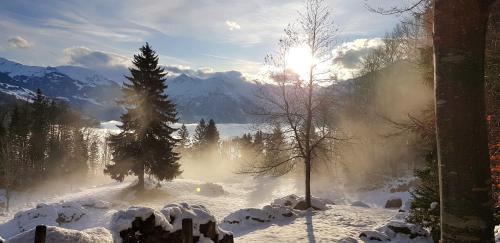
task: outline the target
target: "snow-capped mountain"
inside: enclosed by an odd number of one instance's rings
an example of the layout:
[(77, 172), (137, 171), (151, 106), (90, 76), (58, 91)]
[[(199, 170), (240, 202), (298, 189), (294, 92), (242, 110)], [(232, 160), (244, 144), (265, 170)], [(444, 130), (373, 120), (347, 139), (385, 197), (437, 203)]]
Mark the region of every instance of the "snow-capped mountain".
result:
[[(115, 103), (121, 94), (120, 88), (123, 80), (115, 80), (117, 75), (109, 75), (86, 68), (74, 66), (41, 67), (24, 65), (0, 57), (0, 92), (4, 94), (14, 96), (19, 99), (30, 100), (38, 87), (44, 94), (50, 97), (68, 101), (74, 107), (80, 110), (85, 114), (98, 119), (105, 120), (118, 119), (122, 109)], [(255, 95), (259, 86), (246, 80), (239, 72), (232, 72), (214, 73), (206, 78), (193, 77), (183, 74), (176, 77), (170, 77), (166, 80), (168, 85), (167, 93), (177, 106), (181, 121), (188, 122), (194, 122), (202, 118), (213, 118), (220, 123), (248, 123), (251, 119), (248, 113), (255, 105)]]
[(5, 94), (9, 95), (13, 95), (21, 99), (30, 100), (37, 89), (40, 88), (44, 94), (50, 97), (68, 101), (74, 107), (80, 110), (85, 114), (100, 119), (112, 119), (117, 117), (120, 112), (120, 108), (116, 106), (115, 99), (120, 92), (120, 86), (115, 82), (86, 68), (65, 66), (57, 67), (41, 67), (24, 65), (0, 58), (0, 91)]
[(255, 95), (258, 90), (258, 86), (245, 80), (239, 72), (229, 72), (225, 73), (216, 73), (206, 79), (197, 78), (182, 74), (175, 78), (166, 80), (168, 85), (167, 93), (177, 105), (182, 119), (188, 121), (196, 121), (202, 118), (214, 118), (220, 121), (235, 123), (250, 122), (252, 118), (249, 114), (255, 105)]

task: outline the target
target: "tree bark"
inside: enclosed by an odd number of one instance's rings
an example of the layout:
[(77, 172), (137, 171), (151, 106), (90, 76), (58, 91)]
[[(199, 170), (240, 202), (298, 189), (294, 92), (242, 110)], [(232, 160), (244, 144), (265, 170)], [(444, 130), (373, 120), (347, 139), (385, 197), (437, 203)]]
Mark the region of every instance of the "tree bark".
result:
[[(311, 190), (310, 190), (312, 159), (311, 138), (315, 131), (313, 130), (315, 129), (312, 123), (313, 118), (312, 103), (312, 98), (313, 94), (314, 82), (313, 84), (314, 79), (313, 75), (314, 71), (314, 66), (311, 65), (309, 75), (307, 104), (306, 108), (307, 110), (307, 114), (305, 128), (305, 168), (305, 174), (306, 172), (305, 179), (305, 201), (307, 209), (312, 207), (311, 200)], [(314, 43), (311, 49), (314, 50)]]
[(310, 208), (312, 207), (311, 198), (311, 160), (310, 158), (306, 158), (305, 163), (305, 198), (306, 208)]
[(140, 190), (144, 190), (145, 188), (144, 183), (145, 185), (144, 180), (144, 175), (145, 177), (144, 168), (144, 164), (142, 164), (141, 167), (141, 169), (138, 174), (138, 180), (137, 189)]
[(495, 203), (499, 203), (500, 193), (500, 140), (500, 74), (500, 48), (500, 1), (497, 1), (491, 6), (486, 39), (486, 51), (485, 56), (486, 68), (485, 72), (486, 82), (486, 108), (488, 120), (490, 155), (490, 163), (492, 167), (493, 189), (493, 196)]
[(6, 206), (6, 211), (9, 212), (10, 206), (10, 188), (7, 187), (6, 190), (6, 203), (5, 208)]
[(487, 135), (485, 115), (484, 82), (484, 60), (486, 25), (488, 17), (488, 8), (491, 1), (483, 0), (435, 0), (434, 29), (435, 96), (436, 102), (436, 120), (439, 168), (441, 205), (441, 236), (442, 242), (494, 242), (493, 232), (494, 226), (492, 204), (490, 170), (487, 142)]

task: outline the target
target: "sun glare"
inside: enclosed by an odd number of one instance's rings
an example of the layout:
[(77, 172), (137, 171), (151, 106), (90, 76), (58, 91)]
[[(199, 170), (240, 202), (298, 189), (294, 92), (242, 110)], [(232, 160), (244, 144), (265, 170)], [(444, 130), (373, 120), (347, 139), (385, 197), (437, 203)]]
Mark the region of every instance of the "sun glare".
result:
[(306, 46), (299, 46), (291, 48), (287, 56), (287, 63), (288, 67), (298, 74), (301, 80), (305, 80), (308, 77), (311, 65), (312, 65), (314, 60), (311, 53), (310, 48)]

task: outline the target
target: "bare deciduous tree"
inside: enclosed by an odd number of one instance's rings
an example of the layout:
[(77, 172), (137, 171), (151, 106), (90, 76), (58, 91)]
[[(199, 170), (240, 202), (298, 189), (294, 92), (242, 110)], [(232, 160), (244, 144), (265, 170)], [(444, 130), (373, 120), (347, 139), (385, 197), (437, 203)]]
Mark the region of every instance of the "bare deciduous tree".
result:
[[(265, 89), (260, 95), (261, 101), (260, 109), (256, 113), (265, 119), (268, 124), (280, 125), (286, 137), (292, 141), (286, 148), (279, 146), (280, 150), (289, 152), (289, 156), (283, 159), (277, 159), (273, 161), (267, 161), (262, 165), (255, 165), (244, 173), (260, 174), (277, 170), (277, 168), (285, 168), (285, 172), (290, 172), (298, 161), (303, 160), (305, 171), (305, 190), (306, 208), (311, 208), (311, 171), (316, 153), (329, 141), (338, 140), (335, 130), (331, 128), (330, 122), (326, 121), (324, 113), (331, 111), (333, 101), (329, 85), (333, 83), (334, 79), (327, 68), (321, 66), (330, 66), (332, 50), (337, 32), (328, 7), (323, 0), (307, 0), (304, 11), (300, 13), (296, 29), (290, 26), (285, 30), (284, 36), (279, 42), (279, 47), (276, 53), (266, 57), (266, 63), (270, 66), (271, 78), (278, 88)], [(305, 48), (309, 51), (304, 58), (312, 61), (308, 63), (304, 62), (302, 68), (307, 70), (305, 77), (301, 77), (296, 71), (291, 69), (289, 65), (289, 55), (291, 50), (298, 47)]]

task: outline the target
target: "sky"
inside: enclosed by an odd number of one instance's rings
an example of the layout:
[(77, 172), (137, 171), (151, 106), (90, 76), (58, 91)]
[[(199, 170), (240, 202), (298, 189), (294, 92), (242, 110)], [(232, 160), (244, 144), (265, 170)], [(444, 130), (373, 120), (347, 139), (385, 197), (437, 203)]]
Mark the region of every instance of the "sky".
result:
[[(280, 36), (287, 25), (295, 22), (304, 5), (304, 0), (111, 0), (43, 0), (0, 0), (0, 56), (15, 61), (28, 65), (46, 66), (75, 65), (93, 68), (110, 68), (129, 65), (131, 57), (145, 42), (149, 42), (159, 55), (161, 64), (183, 70), (198, 72), (222, 72), (236, 70), (248, 77), (255, 77), (262, 69), (264, 57), (275, 49)], [(325, 0), (329, 7), (338, 30), (338, 45), (334, 50), (341, 53), (338, 58), (341, 64), (343, 76), (349, 76), (358, 61), (361, 55), (380, 43), (380, 38), (400, 20), (398, 16), (385, 16), (368, 11), (365, 4), (377, 7), (401, 6), (406, 0)]]

